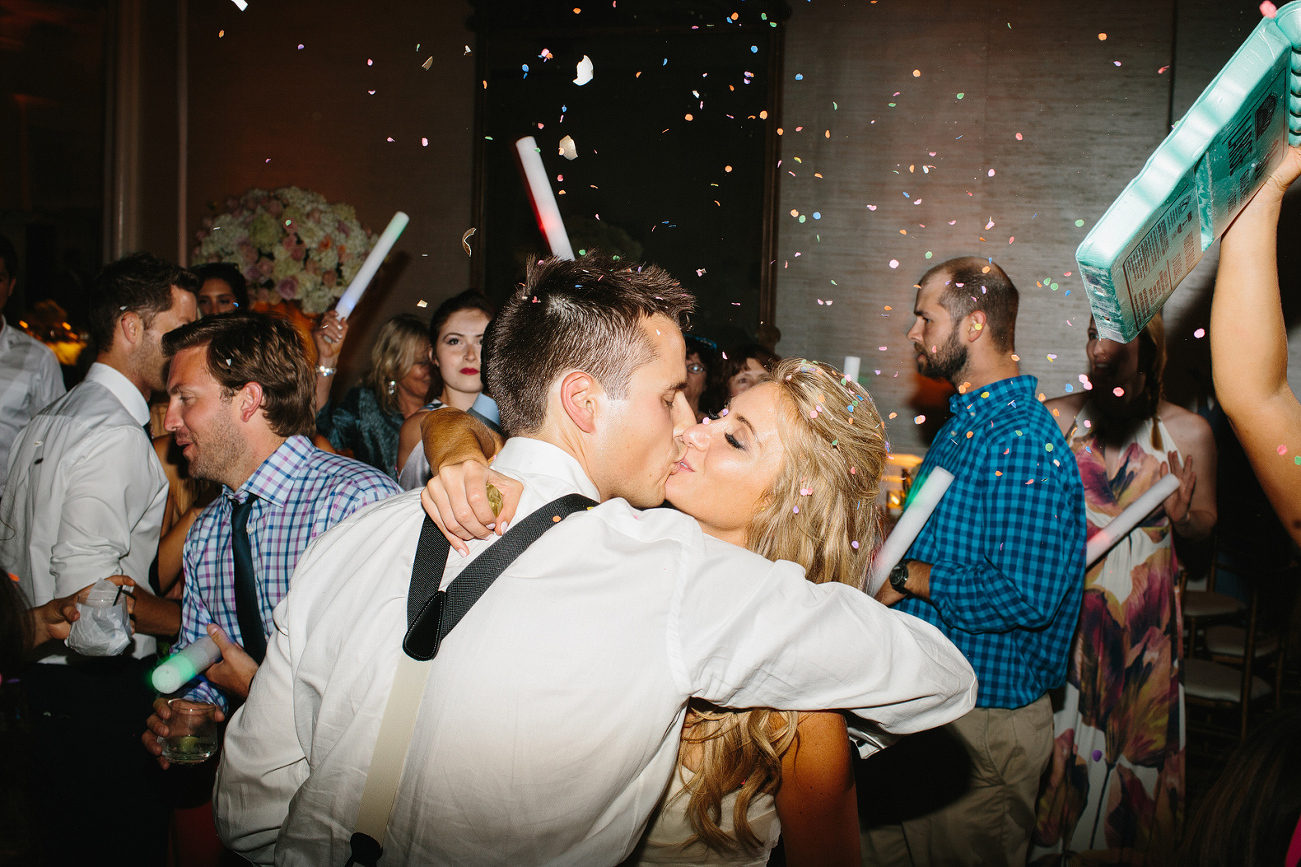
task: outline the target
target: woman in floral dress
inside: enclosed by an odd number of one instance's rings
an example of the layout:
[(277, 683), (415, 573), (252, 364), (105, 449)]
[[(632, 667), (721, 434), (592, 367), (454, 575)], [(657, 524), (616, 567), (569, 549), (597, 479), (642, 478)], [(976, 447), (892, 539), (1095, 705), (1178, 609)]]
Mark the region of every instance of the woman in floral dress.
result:
[(1087, 351), (1091, 371), (1084, 391), (1047, 402), (1071, 446), (1082, 477), (1090, 537), (1170, 471), (1179, 474), (1183, 484), (1156, 511), (1086, 571), (1084, 598), (1063, 694), (1055, 696), (1055, 750), (1038, 806), (1032, 863), (1156, 865), (1170, 863), (1182, 829), (1184, 794), (1184, 765), (1181, 625), (1173, 532), (1193, 539), (1207, 536), (1215, 525), (1215, 449), (1212, 431), (1204, 419), (1161, 398), (1165, 359), (1164, 328), (1159, 314), (1135, 340), (1126, 345), (1100, 338), (1090, 320)]

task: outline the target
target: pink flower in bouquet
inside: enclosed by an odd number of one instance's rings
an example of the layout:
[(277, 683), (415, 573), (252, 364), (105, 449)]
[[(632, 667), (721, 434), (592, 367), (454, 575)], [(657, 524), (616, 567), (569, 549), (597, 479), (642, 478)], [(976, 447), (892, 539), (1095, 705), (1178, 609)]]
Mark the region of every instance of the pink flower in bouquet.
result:
[(250, 283), (255, 284), (264, 279), (260, 268), (257, 263), (251, 263), (243, 271), (245, 279)]
[(305, 271), (310, 274), (317, 276), (321, 275), (321, 267), (319, 262), (313, 259), (306, 262), (305, 267)]
[(290, 246), (291, 256), (295, 261), (303, 261), (306, 255), (306, 246), (300, 242), (294, 244)]
[(272, 260), (262, 259), (257, 264), (256, 268), (259, 275), (258, 280), (270, 278), (274, 267)]
[(337, 225), (337, 231), (340, 235), (347, 236), (350, 232), (350, 227), (344, 221), (340, 220)]
[(321, 280), (322, 284), (329, 288), (333, 289), (336, 285), (337, 281), (337, 273), (333, 270), (327, 270), (322, 276)]
[(279, 282), (276, 287), (277, 291), (283, 299), (291, 300), (296, 297), (298, 285), (296, 278), (292, 277), (287, 277)]
[(266, 211), (274, 216), (279, 216), (283, 213), (284, 207), (282, 203), (277, 199), (271, 198), (263, 201), (263, 206)]

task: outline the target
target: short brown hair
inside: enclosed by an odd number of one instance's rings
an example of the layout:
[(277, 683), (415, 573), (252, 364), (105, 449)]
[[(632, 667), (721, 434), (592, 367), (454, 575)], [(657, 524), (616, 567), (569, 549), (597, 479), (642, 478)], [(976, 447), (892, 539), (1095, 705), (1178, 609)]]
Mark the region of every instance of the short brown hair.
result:
[(128, 311), (139, 316), (146, 329), (151, 327), (155, 316), (173, 308), (172, 286), (196, 295), (200, 285), (197, 277), (191, 272), (151, 254), (141, 251), (105, 265), (94, 279), (87, 295), (91, 299), (87, 317), (91, 349), (96, 352), (106, 352), (112, 345), (113, 331), (120, 317)]
[(990, 260), (978, 257), (961, 257), (948, 260), (928, 270), (919, 282), (919, 288), (934, 276), (943, 273), (948, 279), (940, 298), (940, 302), (956, 323), (977, 310), (986, 314), (988, 328), (996, 346), (1005, 351), (1013, 351), (1015, 341), (1015, 327), (1020, 295), (1002, 268)]
[(663, 314), (683, 329), (694, 306), (694, 297), (665, 271), (655, 266), (618, 266), (602, 256), (591, 254), (572, 260), (549, 258), (531, 263), (525, 282), (503, 307), (484, 337), (485, 382), (499, 407), (502, 426), (514, 436), (538, 431), (545, 421), (548, 393), (553, 382), (566, 371), (577, 369), (592, 375), (615, 400), (625, 397), (632, 371), (653, 358), (653, 350), (640, 329), (643, 318)]
[(163, 337), (163, 351), (169, 359), (182, 350), (206, 345), (208, 371), (222, 387), (223, 396), (229, 396), (250, 382), (257, 382), (263, 389), (262, 410), (272, 430), (279, 436), (312, 435), (315, 430), (313, 404), (315, 380), (300, 338), (293, 326), (283, 320), (252, 311), (238, 311), (204, 318), (171, 331)]

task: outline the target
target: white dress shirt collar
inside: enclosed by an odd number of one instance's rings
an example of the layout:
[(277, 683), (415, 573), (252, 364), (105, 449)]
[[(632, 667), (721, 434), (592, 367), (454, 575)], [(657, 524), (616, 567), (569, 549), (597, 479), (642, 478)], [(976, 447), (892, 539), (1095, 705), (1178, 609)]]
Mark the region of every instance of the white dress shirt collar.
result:
[(511, 437), (493, 462), (493, 468), (508, 475), (515, 473), (551, 477), (561, 482), (569, 489), (599, 502), (601, 498), (598, 490), (588, 477), (576, 458), (561, 448), (546, 441), (524, 437)]
[(141, 426), (151, 419), (148, 404), (136, 386), (123, 374), (115, 368), (99, 362), (94, 362), (85, 376), (85, 380), (99, 383), (109, 390)]

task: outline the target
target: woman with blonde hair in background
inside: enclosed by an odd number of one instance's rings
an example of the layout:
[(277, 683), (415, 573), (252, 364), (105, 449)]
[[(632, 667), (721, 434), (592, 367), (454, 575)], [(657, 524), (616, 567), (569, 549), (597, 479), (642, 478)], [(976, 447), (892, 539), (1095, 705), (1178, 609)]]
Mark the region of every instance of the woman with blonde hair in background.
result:
[[(777, 362), (768, 378), (733, 398), (720, 418), (689, 427), (683, 435), (687, 449), (665, 485), (668, 503), (698, 520), (704, 533), (768, 557), (800, 563), (813, 583), (836, 581), (862, 588), (880, 532), (875, 502), (887, 455), (883, 424), (868, 394), (828, 365), (798, 359)], [(764, 865), (780, 834), (790, 867), (860, 864), (858, 815), (850, 746), (844, 719), (838, 713), (779, 712), (763, 708), (731, 713), (693, 700), (684, 723), (677, 768), (652, 822), (626, 865)], [(442, 514), (430, 513), (442, 527), (455, 509), (438, 474), (427, 487), (426, 503), (439, 503)], [(509, 524), (517, 489), (511, 479), (488, 472), (507, 499), (496, 525)], [(485, 526), (466, 527), (452, 519), (450, 539), (488, 536)]]
[(425, 405), (431, 386), (432, 377), (427, 326), (418, 316), (400, 313), (381, 326), (371, 350), (371, 365), (362, 382), (348, 390), (337, 404), (330, 403), (329, 394), (335, 367), (348, 324), (331, 311), (313, 333), (322, 360), (317, 369), (317, 428), (335, 450), (349, 455), (394, 476), (399, 452), (399, 435), (404, 421), (416, 413)]

